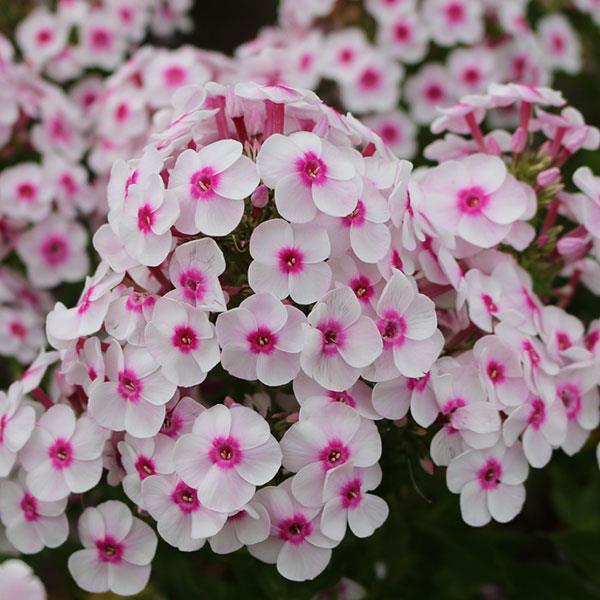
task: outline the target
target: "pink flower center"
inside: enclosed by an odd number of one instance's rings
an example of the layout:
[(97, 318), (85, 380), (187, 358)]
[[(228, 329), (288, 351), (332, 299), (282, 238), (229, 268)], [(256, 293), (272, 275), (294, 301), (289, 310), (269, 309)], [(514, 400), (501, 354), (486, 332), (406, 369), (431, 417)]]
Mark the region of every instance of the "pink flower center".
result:
[(400, 22), (395, 25), (394, 30), (394, 37), (396, 41), (402, 43), (406, 43), (410, 41), (412, 37), (412, 29), (406, 22)]
[(137, 220), (137, 224), (138, 230), (145, 234), (149, 233), (152, 229), (155, 219), (153, 208), (149, 204), (145, 204), (138, 209)]
[(591, 332), (586, 336), (585, 341), (585, 345), (588, 351), (592, 352), (600, 340), (600, 330), (596, 330)]
[(334, 439), (329, 441), (328, 445), (321, 450), (319, 454), (319, 460), (321, 461), (323, 470), (327, 471), (346, 462), (350, 457), (350, 450), (340, 439)]
[(283, 541), (292, 543), (294, 545), (298, 545), (304, 542), (305, 538), (312, 534), (313, 527), (303, 514), (295, 514), (292, 518), (283, 519), (278, 523), (279, 537)]
[(502, 383), (505, 379), (505, 370), (504, 365), (496, 361), (491, 361), (487, 363), (486, 372), (490, 381), (494, 384)]
[(354, 61), (355, 55), (355, 51), (351, 48), (344, 48), (339, 51), (338, 56), (338, 60), (343, 64), (348, 64)]
[(440, 84), (433, 82), (426, 86), (424, 91), (426, 99), (431, 102), (434, 103), (441, 101), (445, 96), (444, 89)]
[(477, 473), (477, 475), (481, 488), (485, 490), (492, 490), (497, 488), (502, 476), (502, 466), (495, 458), (489, 458), (486, 462), (483, 467), (481, 467)]
[(142, 382), (138, 378), (132, 370), (126, 368), (119, 373), (117, 389), (122, 398), (131, 402), (136, 403), (140, 401), (140, 394), (143, 388)]
[(209, 452), (209, 457), (211, 461), (222, 469), (230, 469), (241, 462), (243, 454), (238, 441), (233, 436), (224, 437), (219, 437), (213, 438), (212, 447)]
[(187, 300), (194, 302), (202, 299), (206, 292), (207, 288), (204, 275), (198, 270), (194, 268), (183, 271), (179, 276), (179, 283), (182, 288), (184, 288), (184, 294)]
[(191, 194), (194, 199), (199, 200), (210, 200), (214, 198), (215, 194), (215, 190), (218, 185), (219, 179), (219, 175), (210, 167), (205, 167), (193, 174), (190, 181), (191, 185)]
[(380, 71), (377, 70), (371, 67), (367, 67), (361, 74), (359, 80), (359, 84), (362, 89), (366, 91), (372, 91), (376, 90), (380, 87), (382, 78)]
[(546, 417), (545, 403), (539, 398), (535, 398), (531, 403), (531, 410), (530, 414), (528, 418), (528, 423), (532, 426), (534, 430), (538, 430), (545, 421)]
[(417, 378), (407, 378), (407, 388), (411, 391), (423, 392), (427, 386), (431, 376), (429, 371), (424, 376)]
[(476, 85), (480, 81), (481, 77), (481, 73), (477, 69), (473, 67), (468, 67), (470, 68), (465, 69), (463, 73), (463, 81), (468, 84), (472, 86)]
[(90, 40), (93, 47), (97, 50), (105, 50), (110, 48), (112, 42), (112, 38), (111, 34), (108, 30), (102, 29), (95, 29), (91, 34)]
[(456, 25), (463, 22), (465, 18), (465, 10), (463, 4), (459, 2), (451, 2), (446, 5), (445, 10), (446, 17), (449, 24)]
[(58, 115), (49, 120), (49, 128), (51, 137), (57, 142), (69, 143), (71, 139), (71, 133), (67, 125), (64, 121), (60, 115)]
[(92, 286), (86, 291), (85, 291), (78, 303), (77, 308), (79, 314), (84, 314), (88, 310), (92, 303), (91, 296), (96, 286)]
[(44, 240), (40, 248), (41, 254), (44, 260), (48, 265), (55, 266), (62, 264), (69, 258), (69, 247), (67, 241), (62, 236), (56, 235), (51, 235)]
[(135, 464), (135, 468), (138, 473), (140, 480), (143, 480), (147, 477), (155, 474), (156, 470), (154, 461), (150, 458), (142, 455), (140, 455), (137, 460)]
[(387, 123), (382, 125), (379, 129), (379, 133), (383, 140), (388, 144), (393, 144), (398, 143), (401, 139), (401, 132), (400, 128), (395, 125), (391, 123)]
[(0, 445), (2, 445), (4, 440), (4, 436), (8, 420), (8, 417), (5, 413), (0, 419)]
[(572, 342), (569, 335), (564, 332), (557, 332), (556, 337), (557, 344), (560, 351), (564, 351), (572, 347)]
[(23, 513), (24, 517), (27, 522), (33, 522), (38, 520), (40, 516), (37, 510), (38, 502), (36, 498), (27, 492), (25, 492), (20, 502), (20, 507)]
[(459, 191), (457, 201), (458, 199), (458, 207), (461, 213), (472, 216), (479, 215), (484, 207), (489, 203), (489, 197), (481, 187), (477, 186), (473, 186)]
[(302, 272), (304, 268), (304, 255), (302, 251), (295, 247), (284, 247), (279, 250), (278, 255), (278, 265), (281, 272), (285, 274), (296, 274)]
[(361, 492), (361, 479), (356, 478), (344, 485), (340, 493), (342, 506), (347, 509), (351, 509), (355, 508), (360, 504), (362, 495)]
[(60, 183), (65, 193), (69, 196), (74, 196), (79, 190), (79, 186), (73, 178), (69, 173), (63, 173), (60, 179)]
[(498, 307), (490, 295), (484, 293), (481, 295), (481, 299), (486, 309), (489, 314), (494, 314), (498, 312)]
[(565, 38), (558, 33), (553, 33), (550, 39), (551, 46), (553, 50), (556, 54), (562, 54), (566, 47)]
[(568, 419), (570, 420), (574, 420), (581, 410), (581, 393), (579, 387), (576, 385), (569, 382), (558, 387), (557, 393), (563, 404), (566, 410)]
[(275, 349), (278, 340), (278, 336), (266, 327), (262, 326), (255, 331), (248, 334), (247, 339), (250, 350), (253, 354), (263, 354), (270, 355)]
[(365, 275), (360, 275), (350, 280), (349, 285), (354, 292), (359, 301), (363, 303), (368, 303), (374, 294), (374, 290), (372, 285), (370, 281)]
[(12, 336), (17, 338), (23, 342), (27, 336), (28, 330), (24, 323), (20, 321), (11, 321), (9, 325), (9, 330)]
[(43, 28), (38, 30), (35, 37), (37, 43), (41, 46), (45, 46), (53, 40), (53, 31), (47, 28)]
[(97, 540), (96, 543), (97, 552), (99, 561), (103, 563), (119, 564), (121, 562), (124, 551), (124, 546), (113, 537), (108, 535), (101, 540)]
[(130, 112), (129, 107), (126, 103), (120, 103), (117, 107), (115, 111), (115, 118), (117, 122), (121, 123), (125, 121), (129, 116)]
[(337, 402), (348, 405), (353, 408), (357, 407), (356, 406), (356, 402), (350, 394), (346, 391), (339, 392), (331, 391), (327, 391), (327, 395), (331, 400), (333, 402)]
[(177, 438), (183, 427), (183, 419), (177, 414), (173, 411), (167, 411), (163, 424), (159, 432), (172, 438)]
[(365, 220), (366, 209), (363, 200), (358, 200), (357, 204), (354, 210), (346, 216), (342, 218), (342, 222), (345, 227), (349, 228), (355, 226), (361, 226), (365, 223), (366, 219)]
[(194, 512), (200, 508), (200, 502), (199, 502), (196, 490), (188, 486), (183, 482), (179, 482), (171, 495), (171, 500), (179, 507), (180, 511), (186, 514)]
[(405, 341), (405, 335), (407, 328), (406, 322), (402, 315), (393, 310), (387, 310), (377, 322), (377, 326), (381, 335), (383, 342), (385, 348), (399, 347), (403, 345)]
[(53, 468), (58, 470), (62, 470), (69, 467), (73, 461), (73, 452), (71, 443), (67, 440), (59, 437), (48, 449), (48, 455), (51, 461)]
[(139, 178), (139, 172), (135, 169), (127, 179), (125, 185), (125, 198), (127, 198), (129, 192), (129, 188), (133, 185), (137, 183)]
[(177, 65), (173, 65), (164, 70), (163, 77), (165, 82), (168, 87), (176, 87), (180, 86), (184, 83), (187, 78), (187, 71), (183, 68)]
[(457, 398), (450, 399), (443, 405), (441, 409), (442, 417), (442, 422), (445, 423), (445, 429), (448, 434), (454, 434), (459, 431), (452, 425), (452, 417), (456, 410), (465, 406), (466, 402), (461, 397), (455, 397)]
[(188, 326), (180, 326), (175, 328), (171, 341), (174, 347), (176, 347), (182, 354), (187, 354), (198, 348), (200, 341), (195, 330)]
[(321, 333), (322, 339), (322, 353), (328, 356), (337, 353), (339, 349), (344, 347), (346, 339), (346, 333), (341, 324), (337, 321), (332, 319), (321, 322), (317, 327)]
[(323, 184), (326, 179), (327, 167), (323, 161), (313, 152), (307, 152), (296, 162), (296, 168), (306, 186), (319, 185)]
[(33, 183), (25, 182), (18, 185), (17, 190), (17, 194), (20, 201), (27, 203), (33, 202), (36, 198), (37, 194), (37, 188)]
[(523, 345), (523, 349), (527, 355), (531, 364), (533, 368), (537, 368), (541, 360), (539, 353), (535, 350), (532, 344), (527, 340)]

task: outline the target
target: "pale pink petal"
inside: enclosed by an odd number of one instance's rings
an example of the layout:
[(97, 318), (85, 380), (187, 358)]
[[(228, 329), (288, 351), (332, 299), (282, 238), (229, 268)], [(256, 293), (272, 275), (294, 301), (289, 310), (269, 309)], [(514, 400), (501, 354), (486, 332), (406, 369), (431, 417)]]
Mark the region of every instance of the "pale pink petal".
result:
[(109, 564), (108, 571), (108, 581), (109, 589), (115, 593), (121, 595), (133, 595), (142, 591), (146, 586), (150, 577), (151, 569), (150, 565), (139, 566), (124, 562), (117, 564)]
[(461, 514), (466, 524), (476, 527), (480, 527), (490, 522), (491, 516), (488, 508), (486, 491), (482, 489), (478, 481), (471, 481), (465, 485), (460, 494), (460, 502)]
[(389, 509), (387, 503), (380, 497), (370, 494), (364, 494), (359, 505), (355, 508), (348, 511), (348, 524), (353, 533), (358, 537), (362, 538), (370, 536), (378, 528), (384, 523), (389, 514)]
[(286, 578), (293, 581), (301, 581), (312, 580), (324, 570), (331, 558), (332, 549), (319, 548), (308, 543), (305, 543), (295, 546), (290, 543), (285, 543), (280, 552), (277, 559), (277, 571)]
[(517, 516), (521, 510), (525, 500), (525, 487), (522, 485), (507, 485), (501, 482), (496, 489), (488, 491), (487, 501), (490, 514), (497, 522), (505, 523), (510, 521)]
[(79, 587), (86, 591), (94, 593), (102, 593), (107, 592), (109, 588), (108, 577), (108, 567), (107, 563), (98, 562), (96, 549), (84, 549), (76, 552), (71, 555), (68, 560), (68, 568), (73, 578)]
[[(313, 196), (311, 192), (311, 188), (305, 185), (297, 174), (286, 175), (279, 181), (275, 189), (275, 204), (280, 215), (286, 219), (294, 223), (306, 223), (312, 220), (317, 214), (317, 209), (313, 201)], [(343, 214), (348, 214), (352, 209)]]

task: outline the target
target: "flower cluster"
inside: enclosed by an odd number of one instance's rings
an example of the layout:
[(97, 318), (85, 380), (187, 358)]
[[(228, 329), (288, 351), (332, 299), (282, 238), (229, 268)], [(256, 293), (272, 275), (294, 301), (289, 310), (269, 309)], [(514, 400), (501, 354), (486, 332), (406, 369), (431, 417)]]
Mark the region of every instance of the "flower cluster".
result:
[[(237, 49), (238, 67), (244, 77), (269, 84), (276, 83), (313, 88), (331, 81), (335, 83), (338, 93), (332, 93), (331, 86), (322, 85), (324, 97), (355, 113), (369, 115), (365, 120), (398, 155), (409, 158), (417, 154), (416, 135), (418, 126), (427, 126), (434, 117), (438, 106), (450, 106), (465, 94), (483, 93), (490, 82), (516, 82), (534, 85), (549, 85), (554, 71), (576, 74), (581, 70), (581, 44), (575, 29), (565, 15), (559, 12), (545, 14), (533, 25), (528, 19), (529, 0), (498, 2), (487, 0), (367, 0), (363, 2), (298, 0), (285, 0), (280, 3), (279, 27), (264, 29), (257, 38)], [(578, 8), (599, 17), (598, 2), (583, 1)], [(504, 121), (514, 116), (508, 109), (501, 116)]]

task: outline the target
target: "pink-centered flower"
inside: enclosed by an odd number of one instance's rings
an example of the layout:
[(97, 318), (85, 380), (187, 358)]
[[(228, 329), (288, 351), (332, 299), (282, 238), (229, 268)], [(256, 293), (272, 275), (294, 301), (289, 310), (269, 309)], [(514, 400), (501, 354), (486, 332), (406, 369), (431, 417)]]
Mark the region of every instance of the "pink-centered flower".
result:
[(331, 268), (325, 262), (330, 253), (330, 243), (326, 230), (312, 225), (291, 225), (282, 219), (273, 219), (260, 224), (253, 232), (250, 241), (250, 253), (253, 259), (248, 270), (248, 281), (254, 292), (269, 292), (281, 300), (289, 296), (298, 304), (311, 304), (323, 296), (329, 289), (331, 281)]
[(0, 565), (0, 590), (9, 597), (20, 598), (31, 600), (47, 600), (47, 593), (40, 579), (34, 575), (33, 570), (27, 564), (20, 560), (16, 559), (6, 559)]
[(260, 182), (255, 164), (247, 157), (242, 155), (243, 149), (241, 143), (235, 140), (220, 140), (198, 150), (188, 149), (179, 156), (170, 176), (168, 190), (174, 194), (180, 206), (180, 216), (176, 223), (177, 229), (183, 233), (192, 234), (200, 233), (219, 236), (227, 235), (238, 226), (244, 211), (244, 199), (251, 195)]
[(55, 501), (66, 497), (71, 493), (82, 493), (94, 487), (99, 482), (102, 472), (102, 461), (101, 456), (106, 440), (106, 432), (100, 428), (86, 415), (77, 419), (72, 409), (68, 405), (57, 404), (48, 409), (40, 418), (28, 442), (20, 454), (21, 463), (27, 473), (26, 483), (32, 494), (43, 501)]
[(207, 313), (188, 304), (165, 298), (159, 298), (153, 308), (152, 315), (145, 330), (145, 340), (147, 349), (160, 366), (162, 375), (170, 382), (178, 386), (189, 387), (199, 384), (206, 378), (206, 374), (219, 363), (219, 351), (214, 326), (209, 322)]
[(378, 329), (372, 319), (362, 315), (360, 303), (350, 287), (341, 287), (327, 293), (315, 306), (308, 316), (308, 324), (305, 328), (305, 340), (300, 360), (303, 371), (325, 388), (335, 391), (343, 391), (355, 383), (365, 368), (378, 358), (381, 353), (383, 345)]
[(154, 436), (159, 431), (165, 416), (165, 405), (175, 393), (176, 385), (168, 381), (160, 371), (160, 366), (145, 348), (128, 345), (122, 349), (118, 342), (112, 341), (105, 355), (106, 373), (105, 381), (95, 381), (90, 388), (89, 405), (90, 415), (102, 426), (113, 431), (125, 431), (136, 437), (145, 438)]
[(421, 208), (429, 220), (438, 228), (453, 235), (458, 235), (468, 242), (482, 248), (489, 248), (499, 243), (508, 235), (511, 225), (523, 215), (527, 206), (527, 198), (521, 183), (508, 174), (506, 166), (498, 157), (480, 154), (475, 154), (458, 161), (447, 161), (427, 172), (421, 182), (425, 198)]
[(342, 540), (346, 533), (347, 525), (357, 537), (363, 538), (369, 536), (384, 523), (389, 513), (388, 505), (384, 500), (368, 492), (376, 488), (380, 484), (382, 476), (381, 468), (376, 464), (367, 468), (356, 468), (350, 461), (343, 465), (330, 471), (326, 477), (323, 494), (324, 507), (321, 517), (321, 529), (325, 535), (335, 540)]
[(428, 372), (440, 353), (443, 345), (443, 338), (437, 327), (437, 321), (434, 302), (424, 295), (417, 292), (415, 281), (395, 269), (393, 274), (383, 290), (376, 307), (377, 318), (376, 323), (383, 346), (383, 352), (363, 373), (364, 377), (372, 381), (384, 381), (389, 380), (401, 374), (407, 377), (421, 377)]
[(303, 407), (299, 421), (290, 427), (280, 442), (283, 453), (283, 466), (289, 471), (296, 473), (292, 481), (291, 488), (294, 495), (304, 506), (321, 506), (323, 502), (323, 489), (328, 472), (333, 469), (350, 461), (358, 467), (370, 467), (378, 461), (381, 454), (381, 440), (375, 424), (371, 421), (360, 417), (354, 410), (339, 403), (334, 403), (319, 407)]
[(520, 512), (525, 500), (525, 488), (523, 484), (528, 475), (528, 465), (519, 442), (508, 448), (500, 443), (486, 450), (470, 450), (455, 458), (450, 464), (446, 472), (448, 488), (454, 493), (460, 493), (460, 504), (462, 517), (467, 524), (477, 527), (485, 525), (493, 519), (502, 523), (509, 522)]
[(148, 582), (151, 570), (151, 562), (157, 548), (157, 538), (152, 529), (140, 519), (133, 517), (129, 509), (124, 503), (111, 500), (85, 510), (78, 521), (79, 536), (84, 548), (75, 552), (69, 557), (68, 564), (69, 571), (79, 587), (86, 591), (94, 593), (104, 593), (109, 591), (121, 595), (133, 595), (142, 591)]
[(297, 132), (287, 136), (276, 134), (267, 139), (262, 146), (257, 159), (257, 163), (262, 180), (268, 187), (275, 190), (275, 202), (280, 215), (291, 222), (300, 223), (311, 221), (317, 214), (318, 210), (326, 214), (340, 217), (348, 214), (355, 209), (360, 191), (355, 178), (357, 174), (354, 161), (361, 159), (352, 156), (353, 150), (349, 149), (345, 152), (313, 133), (305, 132)]
[(244, 300), (239, 307), (218, 315), (216, 327), (217, 338), (222, 349), (221, 361), (224, 369), (237, 378), (248, 380), (258, 380), (267, 385), (275, 386), (285, 384), (295, 378), (300, 369), (300, 355), (304, 341), (303, 326), (306, 321), (304, 314), (296, 308), (282, 303), (272, 295), (267, 293), (259, 293)]
[(265, 506), (271, 520), (271, 529), (269, 538), (262, 542), (248, 547), (250, 554), (264, 562), (277, 565), (278, 572), (284, 577), (293, 581), (302, 581), (314, 579), (325, 569), (331, 557), (331, 549), (339, 543), (329, 538), (322, 533), (319, 520), (320, 508), (311, 508), (304, 506), (295, 499), (291, 492), (289, 479), (278, 486), (264, 488), (257, 493), (256, 500)]
[(259, 414), (243, 406), (228, 408), (223, 405), (215, 405), (201, 414), (195, 421), (192, 433), (181, 437), (176, 444), (174, 456), (176, 473), (189, 485), (198, 489), (198, 496), (202, 504), (213, 510), (221, 512), (231, 512), (241, 509), (253, 496), (257, 486), (263, 485), (272, 479), (281, 465), (281, 451), (277, 442), (270, 432), (268, 424)]

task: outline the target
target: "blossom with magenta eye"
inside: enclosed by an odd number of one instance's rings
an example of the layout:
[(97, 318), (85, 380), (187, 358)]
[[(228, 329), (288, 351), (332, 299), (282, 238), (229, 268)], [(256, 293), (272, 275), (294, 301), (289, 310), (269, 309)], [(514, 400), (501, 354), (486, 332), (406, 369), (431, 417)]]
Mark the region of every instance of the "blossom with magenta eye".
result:
[[(357, 203), (360, 189), (355, 179), (357, 174), (353, 161), (339, 149), (329, 142), (320, 138), (316, 134), (307, 132), (297, 132), (287, 136), (276, 134), (270, 137), (262, 146), (257, 159), (257, 163), (262, 180), (268, 187), (275, 190), (275, 202), (280, 215), (293, 223), (304, 223), (313, 220), (319, 210), (324, 213), (333, 216), (343, 216), (353, 211)], [(355, 152), (348, 147), (347, 152)]]
[(145, 348), (128, 345), (122, 348), (117, 341), (112, 341), (106, 353), (106, 381), (94, 381), (90, 389), (89, 404), (90, 415), (102, 426), (113, 431), (124, 431), (141, 438), (154, 436), (160, 430), (165, 414), (165, 405), (175, 393), (176, 385), (170, 382), (161, 374), (158, 364)]
[(269, 292), (281, 300), (288, 297), (300, 304), (310, 304), (321, 298), (329, 289), (331, 281), (331, 268), (324, 262), (330, 255), (330, 243), (327, 233), (323, 229), (310, 225), (291, 225), (282, 219), (274, 219), (261, 224), (253, 231), (250, 241), (250, 253), (253, 258), (248, 270), (248, 282), (255, 292)]
[(195, 422), (192, 433), (182, 436), (176, 443), (174, 457), (176, 473), (189, 485), (198, 489), (198, 496), (202, 504), (213, 510), (227, 512), (239, 510), (253, 497), (256, 486), (265, 484), (273, 478), (281, 464), (281, 451), (277, 442), (270, 432), (267, 422), (257, 413), (241, 405), (228, 408), (223, 405), (216, 405), (200, 414)]
[(102, 463), (101, 454), (104, 447), (106, 435), (87, 415), (77, 419), (69, 406), (58, 404), (48, 409), (40, 418), (28, 442), (20, 454), (21, 464), (27, 473), (26, 480), (27, 486), (34, 496), (43, 501), (55, 501), (66, 497), (71, 493), (82, 493), (92, 488), (99, 482), (102, 472)]
[(320, 508), (311, 508), (304, 506), (295, 499), (290, 490), (290, 480), (288, 479), (276, 487), (267, 487), (257, 493), (256, 500), (265, 506), (271, 520), (271, 536), (266, 540), (248, 547), (249, 552), (255, 557), (267, 563), (276, 564), (279, 573), (291, 581), (303, 581), (313, 579), (325, 569), (331, 557), (331, 549), (339, 543), (325, 536), (320, 529), (319, 516)]
[(174, 194), (180, 206), (180, 216), (176, 223), (177, 230), (189, 234), (201, 233), (220, 236), (227, 235), (238, 226), (244, 211), (244, 201), (258, 186), (259, 178), (256, 166), (248, 157), (242, 155), (243, 148), (239, 142), (231, 139), (217, 141), (196, 151), (188, 149), (179, 156), (169, 179), (168, 192)]
[(332, 403), (325, 406), (307, 407), (302, 408), (300, 421), (291, 426), (280, 442), (283, 453), (283, 466), (289, 471), (296, 473), (292, 481), (291, 488), (294, 495), (305, 506), (320, 506), (323, 502), (323, 487), (329, 471), (349, 461), (359, 467), (369, 467), (377, 462), (381, 453), (381, 440), (374, 422), (362, 418), (352, 409), (339, 403)]
[(170, 382), (179, 386), (189, 387), (202, 382), (210, 370), (218, 364), (220, 356), (214, 326), (209, 322), (207, 313), (188, 304), (160, 297), (153, 308), (152, 315), (145, 330), (145, 340), (147, 349), (161, 366), (161, 373)]
[(401, 374), (407, 377), (420, 377), (429, 371), (439, 355), (443, 345), (443, 337), (438, 329), (434, 303), (426, 296), (417, 292), (415, 281), (395, 269), (392, 277), (385, 286), (376, 307), (377, 319), (376, 324), (383, 344), (383, 352), (364, 372), (364, 378), (373, 381), (387, 381)]
[(222, 349), (221, 361), (224, 368), (233, 375), (244, 380), (257, 380), (272, 386), (285, 384), (294, 379), (300, 369), (300, 353), (303, 347), (303, 324), (307, 321), (302, 312), (294, 307), (285, 305), (270, 294), (262, 293), (251, 296), (242, 302), (239, 307), (218, 316), (216, 328), (217, 336)]
[(315, 306), (308, 317), (309, 326), (305, 327), (305, 339), (301, 357), (301, 369), (325, 388), (335, 391), (342, 391), (355, 383), (363, 370), (381, 354), (382, 348), (381, 337), (374, 322), (368, 317), (362, 315), (360, 304), (353, 291), (348, 287), (341, 287), (327, 293)]
[(89, 592), (96, 593), (112, 592), (121, 595), (134, 595), (143, 590), (147, 583), (151, 572), (151, 562), (157, 548), (157, 538), (152, 529), (140, 519), (132, 517), (129, 507), (119, 501), (107, 501), (96, 506), (87, 508), (79, 519), (79, 536), (84, 548), (73, 553), (68, 559), (68, 569), (78, 586)]
[(451, 492), (460, 494), (461, 515), (467, 524), (478, 527), (486, 524), (493, 519), (502, 523), (510, 521), (519, 513), (525, 500), (525, 488), (523, 484), (528, 475), (528, 465), (519, 442), (509, 448), (500, 443), (486, 450), (469, 450), (452, 460), (447, 470), (447, 483)]

